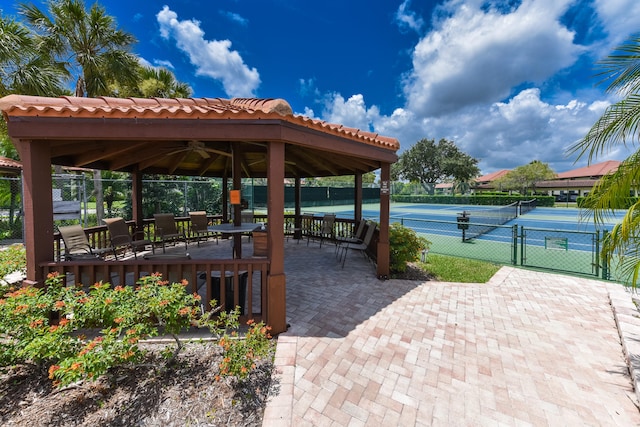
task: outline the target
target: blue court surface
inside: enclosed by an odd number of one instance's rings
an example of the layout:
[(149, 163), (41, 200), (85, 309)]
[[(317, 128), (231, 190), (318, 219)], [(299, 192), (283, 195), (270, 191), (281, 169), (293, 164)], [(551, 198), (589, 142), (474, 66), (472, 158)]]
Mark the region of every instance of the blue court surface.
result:
[[(568, 238), (571, 250), (591, 250), (595, 230), (601, 233), (605, 230), (609, 231), (623, 216), (626, 211), (618, 211), (603, 224), (595, 224), (592, 217), (584, 217), (584, 211), (577, 208), (555, 208), (541, 207), (533, 210), (494, 228), (475, 238), (479, 240), (506, 243), (513, 242), (513, 226), (518, 225), (518, 233), (526, 232), (527, 244), (542, 246), (548, 243), (550, 238)], [(490, 218), (496, 207), (484, 206), (442, 205), (398, 203), (392, 203), (390, 207), (391, 222), (399, 222), (421, 234), (447, 236), (459, 238), (462, 232), (457, 228), (457, 218), (464, 210), (470, 214), (470, 230), (494, 223)], [(333, 212), (340, 217), (353, 217), (353, 208), (344, 206), (316, 207), (316, 213)], [(364, 205), (363, 210), (363, 218), (379, 221), (379, 205)]]

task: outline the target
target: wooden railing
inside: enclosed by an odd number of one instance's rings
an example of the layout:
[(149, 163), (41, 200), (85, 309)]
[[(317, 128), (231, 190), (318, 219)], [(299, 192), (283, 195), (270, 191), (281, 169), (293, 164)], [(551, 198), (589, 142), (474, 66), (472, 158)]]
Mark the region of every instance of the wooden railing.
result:
[[(246, 271), (246, 295), (246, 306), (240, 320), (252, 318), (258, 320), (265, 314), (267, 293), (267, 277), (270, 263), (268, 259), (206, 260), (195, 260), (158, 255), (149, 260), (135, 259), (120, 261), (73, 261), (44, 263), (40, 264), (44, 278), (51, 272), (58, 272), (66, 285), (86, 288), (97, 282), (108, 282), (114, 286), (135, 284), (141, 277), (155, 273), (160, 273), (164, 279), (173, 282), (188, 281), (186, 288), (189, 293), (199, 293), (206, 308), (210, 310), (214, 292), (219, 294), (219, 305), (229, 301), (227, 294), (226, 278), (233, 277), (233, 306), (244, 305), (244, 301), (241, 302), (241, 285), (242, 276)], [(260, 309), (254, 312), (254, 281), (260, 284)], [(214, 285), (219, 287), (217, 292)]]

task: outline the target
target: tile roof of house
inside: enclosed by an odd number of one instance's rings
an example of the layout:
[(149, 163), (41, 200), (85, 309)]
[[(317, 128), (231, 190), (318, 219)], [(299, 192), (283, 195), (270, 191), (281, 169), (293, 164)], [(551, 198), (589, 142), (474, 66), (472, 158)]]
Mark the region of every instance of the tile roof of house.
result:
[(621, 162), (614, 160), (607, 161), (572, 170), (560, 173), (558, 173), (558, 179), (590, 178), (597, 178), (616, 171)]
[(572, 188), (591, 188), (599, 180), (595, 179), (589, 179), (571, 180), (565, 179), (563, 180), (559, 180), (541, 181), (536, 183), (536, 188), (553, 188), (557, 189)]
[(505, 175), (509, 172), (511, 171), (508, 170), (501, 170), (476, 178), (475, 181), (479, 183), (485, 183), (493, 181)]

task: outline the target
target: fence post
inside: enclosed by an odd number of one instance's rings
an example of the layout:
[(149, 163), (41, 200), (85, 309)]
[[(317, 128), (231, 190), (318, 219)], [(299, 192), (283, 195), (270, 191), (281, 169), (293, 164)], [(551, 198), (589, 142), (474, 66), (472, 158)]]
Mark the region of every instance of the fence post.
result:
[(525, 260), (524, 256), (525, 250), (525, 240), (526, 236), (525, 233), (524, 226), (521, 226), (520, 242), (521, 246), (521, 251), (520, 255), (521, 259), (520, 261), (520, 265), (524, 265), (524, 260)]
[(517, 263), (517, 238), (518, 240), (517, 224), (514, 224), (512, 228), (512, 244), (513, 248), (512, 261), (512, 265), (516, 265)]
[[(602, 257), (600, 253), (598, 253), (598, 258), (603, 261), (601, 262), (603, 263), (602, 268), (602, 278), (605, 280), (609, 280), (609, 266), (608, 262), (606, 258)], [(607, 239), (608, 231), (607, 229), (603, 230), (603, 235), (602, 240), (603, 242)]]
[(600, 230), (596, 230), (595, 236), (596, 240), (595, 245), (595, 276), (600, 278)]

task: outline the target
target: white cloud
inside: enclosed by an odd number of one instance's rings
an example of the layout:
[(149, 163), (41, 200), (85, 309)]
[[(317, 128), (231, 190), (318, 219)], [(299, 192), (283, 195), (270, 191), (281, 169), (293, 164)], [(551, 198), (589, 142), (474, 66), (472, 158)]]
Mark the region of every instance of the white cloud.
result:
[(246, 65), (238, 52), (231, 50), (231, 40), (206, 40), (197, 20), (185, 20), (179, 21), (176, 13), (170, 10), (168, 6), (164, 6), (162, 10), (156, 15), (160, 28), (160, 34), (164, 39), (174, 38), (178, 48), (185, 52), (196, 69), (196, 75), (209, 77), (220, 81), (226, 94), (231, 97), (248, 97), (255, 96), (255, 91), (260, 84), (260, 77), (258, 71), (254, 68), (250, 68)]
[(236, 13), (225, 11), (220, 11), (220, 14), (225, 17), (231, 21), (236, 23), (244, 27), (248, 26), (248, 20), (240, 15)]
[(595, 0), (594, 3), (600, 19), (610, 36), (609, 43), (617, 45), (627, 39), (631, 34), (638, 33), (640, 30), (638, 23), (638, 17), (640, 17), (640, 3), (636, 0)]
[(347, 101), (339, 94), (331, 94), (326, 97), (323, 119), (329, 122), (342, 124), (346, 126), (357, 128), (364, 131), (373, 131), (372, 124), (380, 115), (378, 107), (374, 106), (367, 108), (363, 95), (359, 94), (351, 96)]
[(164, 60), (154, 59), (153, 62), (157, 67), (163, 67), (167, 69), (173, 70), (174, 68), (173, 64), (169, 61), (168, 60)]
[[(452, 140), (465, 152), (478, 159), (483, 173), (512, 168), (537, 160), (547, 163), (558, 173), (586, 165), (588, 158), (566, 153), (568, 148), (583, 137), (614, 99), (593, 89), (582, 88), (575, 94), (559, 91), (543, 93), (547, 80), (559, 71), (571, 66), (575, 60), (587, 48), (573, 44), (573, 34), (559, 23), (569, 4), (569, 0), (524, 0), (517, 9), (481, 10), (487, 2), (480, 0), (451, 0), (438, 9), (433, 30), (415, 46), (413, 68), (405, 90), (406, 104), (389, 115), (382, 115), (377, 105), (367, 106), (363, 95), (357, 94), (345, 99), (339, 92), (326, 96), (322, 119), (376, 132), (397, 138), (401, 144), (401, 153), (422, 138)], [(627, 18), (620, 8), (624, 4), (632, 11), (638, 0), (611, 0), (607, 14), (599, 18), (609, 25), (624, 24)], [(630, 154), (623, 148), (617, 147), (597, 158), (598, 162), (610, 159), (622, 160)], [(591, 53), (600, 46), (589, 46)]]
[(298, 81), (298, 90), (299, 94), (303, 97), (312, 96), (317, 98), (321, 95), (316, 85), (316, 81), (314, 78), (306, 79), (300, 78)]
[(401, 4), (396, 12), (395, 18), (401, 31), (411, 30), (420, 33), (424, 26), (424, 22), (422, 18), (415, 13), (409, 10), (411, 0), (403, 0), (405, 1)]
[(433, 116), (450, 113), (469, 105), (498, 101), (508, 96), (514, 86), (527, 82), (540, 83), (558, 71), (572, 64), (583, 48), (573, 44), (573, 33), (558, 23), (558, 19), (566, 9), (568, 0), (526, 0), (512, 13), (503, 14), (494, 10), (485, 11), (470, 2), (464, 3), (440, 22), (435, 23), (435, 29), (422, 39), (413, 50), (413, 69), (404, 86), (409, 109), (421, 115)]

